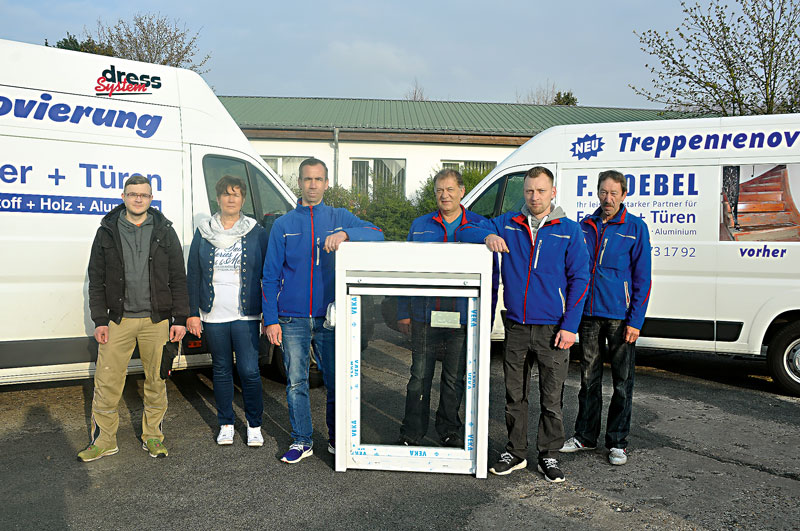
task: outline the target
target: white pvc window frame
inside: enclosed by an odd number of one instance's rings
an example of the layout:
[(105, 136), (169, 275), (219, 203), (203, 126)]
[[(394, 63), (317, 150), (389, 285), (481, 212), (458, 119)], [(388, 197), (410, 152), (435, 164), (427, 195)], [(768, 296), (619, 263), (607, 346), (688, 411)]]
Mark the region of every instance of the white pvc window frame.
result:
[[(343, 471), (354, 468), (367, 469), (472, 474), (485, 479), (487, 466), (491, 299), (491, 253), (482, 245), (460, 244), (431, 244), (407, 242), (376, 242), (372, 243), (344, 243), (337, 253), (336, 280), (336, 401), (336, 471)], [(468, 303), (466, 379), (465, 386), (464, 448), (361, 444), (361, 380), (362, 376), (361, 349), (361, 297), (366, 295), (442, 296), (467, 298)]]

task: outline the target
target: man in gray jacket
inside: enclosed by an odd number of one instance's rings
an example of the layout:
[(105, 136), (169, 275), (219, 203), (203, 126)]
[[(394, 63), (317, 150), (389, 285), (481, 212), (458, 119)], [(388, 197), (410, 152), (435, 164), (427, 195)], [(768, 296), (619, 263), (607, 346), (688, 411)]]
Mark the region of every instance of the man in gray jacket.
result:
[(123, 203), (104, 216), (93, 243), (88, 269), (90, 313), (96, 326), (94, 336), (98, 343), (94, 395), (92, 403), (92, 441), (86, 449), (78, 453), (78, 460), (84, 462), (93, 461), (118, 452), (116, 437), (119, 421), (117, 407), (123, 391), (127, 367), (137, 342), (145, 376), (141, 445), (153, 457), (166, 457), (169, 453), (164, 445), (161, 424), (167, 409), (166, 384), (160, 377), (162, 350), (167, 341), (179, 342), (185, 334), (185, 324), (188, 313), (188, 296), (182, 248), (170, 221), (158, 210), (151, 208), (152, 190), (149, 180), (140, 175), (133, 175), (124, 184)]

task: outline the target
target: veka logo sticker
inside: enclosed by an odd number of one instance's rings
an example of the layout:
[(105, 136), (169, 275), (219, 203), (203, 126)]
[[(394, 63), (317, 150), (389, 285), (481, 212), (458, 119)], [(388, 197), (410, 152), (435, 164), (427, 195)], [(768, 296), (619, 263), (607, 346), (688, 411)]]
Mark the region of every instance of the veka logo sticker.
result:
[(153, 76), (146, 74), (127, 73), (116, 69), (113, 64), (107, 69), (101, 72), (101, 76), (97, 78), (95, 89), (96, 95), (101, 96), (106, 95), (110, 97), (115, 93), (136, 94), (152, 94), (152, 92), (148, 92), (148, 88), (152, 90), (161, 88), (162, 84), (159, 76)]
[(594, 135), (586, 135), (577, 139), (572, 145), (571, 151), (573, 157), (577, 157), (580, 160), (589, 160), (592, 156), (596, 156), (604, 149), (602, 149), (605, 144), (602, 140), (602, 137), (598, 137)]

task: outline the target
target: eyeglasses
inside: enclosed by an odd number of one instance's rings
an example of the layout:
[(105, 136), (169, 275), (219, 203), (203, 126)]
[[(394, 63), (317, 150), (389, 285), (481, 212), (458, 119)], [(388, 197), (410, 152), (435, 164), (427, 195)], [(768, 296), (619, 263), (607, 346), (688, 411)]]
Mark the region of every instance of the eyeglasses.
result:
[(125, 194), (127, 198), (132, 199), (137, 199), (146, 200), (152, 198), (152, 194), (136, 193), (130, 192)]

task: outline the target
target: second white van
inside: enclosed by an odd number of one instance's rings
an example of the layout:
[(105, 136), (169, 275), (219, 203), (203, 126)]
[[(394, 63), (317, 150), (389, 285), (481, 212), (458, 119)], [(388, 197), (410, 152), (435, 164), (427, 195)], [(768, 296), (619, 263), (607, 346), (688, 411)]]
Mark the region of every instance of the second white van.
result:
[[(712, 352), (766, 359), (775, 381), (788, 392), (800, 395), (800, 141), (800, 115), (774, 115), (768, 116), (555, 126), (532, 138), (507, 158), (462, 200), (465, 207), (489, 218), (523, 206), (522, 186), (526, 170), (537, 165), (548, 167), (556, 177), (557, 202), (576, 221), (598, 208), (596, 194), (598, 173), (611, 168), (626, 174), (628, 185), (627, 209), (648, 223), (652, 247), (653, 282), (647, 316), (638, 344), (645, 347)], [(502, 334), (501, 319), (497, 319), (495, 332)]]

